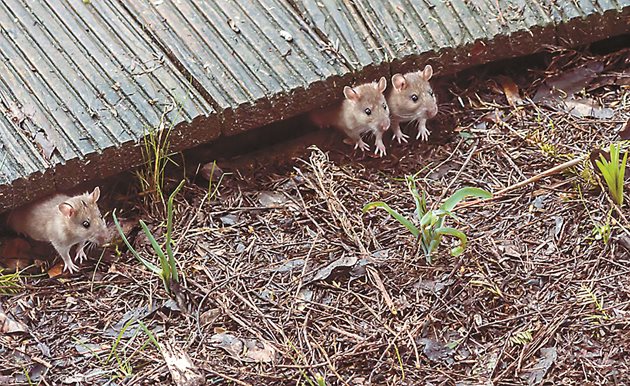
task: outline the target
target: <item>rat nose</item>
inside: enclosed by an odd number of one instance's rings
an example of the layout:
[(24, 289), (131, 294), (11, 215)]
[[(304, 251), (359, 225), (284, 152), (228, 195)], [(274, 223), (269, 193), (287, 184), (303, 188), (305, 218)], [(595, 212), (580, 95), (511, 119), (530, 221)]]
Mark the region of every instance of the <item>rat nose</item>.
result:
[(381, 122), (379, 128), (381, 131), (385, 131), (389, 128), (390, 124), (390, 120), (388, 118)]
[(429, 110), (428, 111), (428, 118), (432, 118), (436, 116), (438, 111), (438, 110), (437, 106), (435, 106)]

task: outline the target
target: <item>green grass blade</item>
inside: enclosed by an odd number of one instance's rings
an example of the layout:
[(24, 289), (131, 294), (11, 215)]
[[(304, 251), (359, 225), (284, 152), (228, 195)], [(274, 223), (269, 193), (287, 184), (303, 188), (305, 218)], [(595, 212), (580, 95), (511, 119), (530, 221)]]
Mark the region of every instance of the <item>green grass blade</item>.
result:
[(149, 240), (154, 250), (158, 256), (160, 260), (161, 270), (161, 275), (166, 285), (166, 279), (170, 278), (170, 267), (168, 261), (164, 252), (152, 234), (143, 220), (140, 220), (140, 224), (145, 234)]
[(457, 256), (461, 254), (465, 248), (467, 243), (467, 239), (466, 235), (462, 232), (454, 228), (444, 227), (436, 229), (436, 233), (440, 235), (447, 235), (451, 236), (456, 237), (460, 240), (460, 245), (452, 249), (451, 253), (453, 256)]
[(386, 211), (400, 223), (406, 227), (413, 235), (414, 237), (418, 237), (420, 232), (418, 228), (409, 220), (383, 202), (373, 202), (366, 204), (363, 208), (363, 214), (370, 210), (374, 208), (381, 208)]
[(422, 198), (417, 189), (416, 182), (413, 176), (409, 176), (405, 176), (405, 179), (408, 189), (412, 195), (416, 207), (415, 212), (416, 216), (419, 220), (426, 212), (426, 203), (424, 199), (424, 192)]
[(182, 180), (175, 190), (170, 194), (167, 205), (167, 222), (166, 245), (166, 250), (168, 257), (168, 263), (169, 265), (171, 278), (176, 282), (178, 282), (178, 272), (177, 268), (176, 263), (172, 249), (172, 232), (173, 204), (174, 198), (183, 186), (186, 180)]
[(471, 187), (466, 187), (458, 190), (445, 201), (439, 208), (443, 210), (449, 212), (453, 210), (456, 205), (466, 197), (475, 197), (487, 199), (492, 197), (492, 193), (489, 192), (483, 189)]
[(114, 210), (112, 214), (114, 221), (115, 226), (121, 237), (128, 249), (134, 256), (138, 260), (148, 269), (154, 273), (162, 276), (162, 269), (161, 269), (150, 262), (141, 257), (136, 250), (132, 247), (122, 229), (120, 225)]

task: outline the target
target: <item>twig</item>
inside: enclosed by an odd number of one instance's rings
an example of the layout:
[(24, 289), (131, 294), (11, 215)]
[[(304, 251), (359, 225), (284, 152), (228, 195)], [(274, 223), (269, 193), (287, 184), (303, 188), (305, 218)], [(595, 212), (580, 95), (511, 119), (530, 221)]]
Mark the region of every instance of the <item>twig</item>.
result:
[(493, 194), (493, 197), (486, 199), (480, 199), (471, 201), (458, 206), (460, 208), (472, 206), (484, 202), (493, 201), (500, 198), (506, 193), (533, 183), (545, 177), (553, 175), (578, 164), (584, 160), (589, 155), (586, 154), (579, 157), (547, 170), (525, 180), (507, 187)]

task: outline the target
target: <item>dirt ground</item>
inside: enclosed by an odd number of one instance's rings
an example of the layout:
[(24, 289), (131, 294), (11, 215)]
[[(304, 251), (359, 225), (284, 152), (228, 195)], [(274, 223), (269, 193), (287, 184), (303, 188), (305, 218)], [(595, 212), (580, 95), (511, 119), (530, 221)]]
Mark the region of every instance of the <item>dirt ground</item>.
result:
[[(160, 279), (145, 268), (125, 248), (88, 261), (77, 276), (22, 275), (17, 292), (2, 296), (3, 311), (23, 332), (0, 334), (0, 384), (83, 385), (175, 384), (170, 365), (191, 366), (181, 375), (213, 384), (256, 385), (453, 385), (630, 384), (630, 233), (628, 193), (623, 209), (615, 209), (587, 155), (615, 140), (630, 117), (630, 50), (599, 55), (552, 49), (529, 66), (475, 69), (445, 82), (440, 90), (441, 114), (429, 127), (449, 130), (448, 142), (442, 131), (434, 130), (432, 140), (445, 144), (391, 145), (388, 157), (377, 159), (350, 152), (345, 145), (311, 148), (303, 140), (251, 156), (247, 168), (235, 170), (235, 163), (219, 162), (226, 173), (216, 196), (204, 201), (208, 189), (189, 182), (175, 200), (174, 246), (182, 279), (177, 301), (170, 300)], [(470, 242), (462, 256), (450, 256), (452, 240), (445, 236), (432, 265), (427, 264), (412, 235), (383, 211), (361, 212), (367, 202), (382, 200), (409, 216), (415, 206), (402, 178), (413, 173), (433, 208), (458, 188), (472, 186), (496, 192), (568, 161), (582, 158), (575, 166), (481, 202), (466, 203), (454, 211), (459, 220), (448, 223), (466, 232)], [(142, 206), (142, 200), (111, 196), (110, 201), (126, 208), (120, 215), (139, 214), (163, 243), (164, 223), (161, 211)], [(143, 257), (157, 263), (146, 236), (131, 237)]]

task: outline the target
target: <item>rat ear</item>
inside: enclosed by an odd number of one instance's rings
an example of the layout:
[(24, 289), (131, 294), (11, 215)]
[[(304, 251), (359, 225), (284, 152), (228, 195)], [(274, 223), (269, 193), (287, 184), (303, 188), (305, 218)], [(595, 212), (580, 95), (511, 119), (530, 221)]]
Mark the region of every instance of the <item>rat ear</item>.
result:
[(398, 73), (392, 76), (392, 82), (393, 86), (396, 90), (401, 91), (405, 89), (407, 85), (406, 80), (402, 74)]
[(98, 200), (100, 196), (100, 189), (97, 185), (97, 187), (95, 187), (93, 192), (91, 193), (91, 197), (94, 203), (96, 203)]
[(423, 71), (422, 70), (422, 75), (423, 79), (427, 81), (431, 78), (433, 74), (433, 70), (431, 65), (426, 65)]
[(74, 215), (75, 211), (73, 207), (69, 203), (65, 202), (64, 202), (58, 205), (58, 207), (60, 212), (67, 217), (71, 217)]
[(385, 91), (387, 84), (386, 78), (385, 77), (381, 77), (379, 81), (378, 80), (377, 88), (380, 93), (382, 93)]
[(346, 99), (357, 101), (360, 99), (360, 95), (356, 92), (356, 90), (348, 86), (345, 86), (343, 90)]

